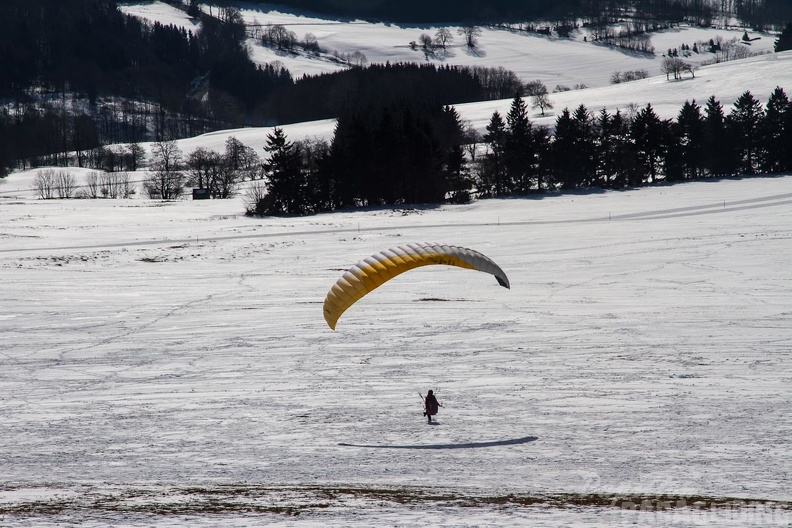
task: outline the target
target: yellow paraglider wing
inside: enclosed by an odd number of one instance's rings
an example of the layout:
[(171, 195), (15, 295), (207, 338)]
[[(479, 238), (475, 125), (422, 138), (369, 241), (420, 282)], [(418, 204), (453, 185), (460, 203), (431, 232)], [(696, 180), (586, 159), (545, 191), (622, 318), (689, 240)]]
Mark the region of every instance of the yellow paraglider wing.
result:
[(485, 272), (493, 275), (501, 286), (510, 288), (509, 281), (502, 269), (490, 259), (477, 251), (457, 246), (431, 243), (413, 243), (382, 251), (360, 261), (345, 272), (329, 291), (324, 302), (324, 318), (331, 329), (335, 329), (338, 319), (347, 309), (361, 298), (387, 281), (400, 274), (421, 266), (432, 265), (448, 265)]

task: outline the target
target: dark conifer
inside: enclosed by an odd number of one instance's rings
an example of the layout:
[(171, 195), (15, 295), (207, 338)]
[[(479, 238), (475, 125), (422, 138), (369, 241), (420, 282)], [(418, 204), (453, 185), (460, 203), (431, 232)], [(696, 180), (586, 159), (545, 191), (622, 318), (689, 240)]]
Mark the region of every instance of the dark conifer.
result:
[(734, 174), (737, 170), (737, 161), (730, 143), (731, 138), (726, 129), (726, 118), (722, 104), (712, 95), (708, 100), (704, 110), (705, 114), (704, 123), (705, 127), (704, 146), (704, 164), (709, 176), (725, 176)]
[(504, 159), (507, 176), (511, 192), (518, 194), (526, 194), (531, 191), (534, 176), (536, 172), (537, 154), (533, 139), (533, 129), (524, 100), (520, 95), (515, 95), (506, 119), (506, 130)]
[(479, 180), (480, 191), (486, 196), (502, 196), (507, 194), (506, 177), (504, 159), (506, 136), (506, 126), (499, 112), (495, 111), (486, 127), (487, 131), (483, 138), (489, 145), (489, 150), (482, 162)]
[(762, 136), (760, 129), (764, 116), (762, 104), (747, 90), (736, 101), (726, 120), (727, 130), (730, 136), (739, 164), (739, 172), (743, 174), (755, 174), (758, 163), (758, 152), (760, 147)]
[(763, 172), (776, 173), (792, 170), (790, 151), (792, 151), (792, 104), (784, 90), (777, 86), (772, 93), (767, 103), (762, 124), (762, 136), (760, 158), (760, 167)]
[(574, 154), (579, 167), (581, 185), (588, 186), (595, 184), (596, 179), (596, 171), (598, 154), (596, 148), (595, 122), (594, 118), (585, 106), (581, 104), (577, 107), (572, 116), (574, 122), (576, 133), (576, 140)]
[(267, 143), (264, 148), (268, 155), (268, 159), (265, 164), (266, 176), (268, 191), (261, 213), (269, 215), (302, 214), (309, 212), (306, 197), (306, 182), (302, 164), (302, 158), (299, 148), (287, 140), (283, 130), (277, 127), (267, 137)]
[(783, 51), (792, 50), (792, 22), (789, 22), (781, 33), (777, 39), (774, 44), (774, 48), (775, 52), (779, 52)]
[(631, 136), (635, 145), (638, 158), (640, 173), (636, 174), (637, 178), (629, 183), (632, 185), (639, 185), (645, 182), (656, 182), (661, 170), (661, 163), (666, 133), (666, 126), (657, 115), (649, 103), (647, 106), (638, 112), (631, 126)]
[(564, 108), (556, 119), (554, 136), (550, 146), (549, 165), (554, 182), (562, 189), (573, 189), (581, 184), (581, 172), (575, 151), (577, 140), (577, 128), (568, 108)]
[(702, 175), (704, 160), (704, 117), (701, 112), (701, 107), (694, 101), (686, 101), (679, 113), (674, 128), (679, 141), (681, 163), (682, 167), (682, 178), (696, 178)]

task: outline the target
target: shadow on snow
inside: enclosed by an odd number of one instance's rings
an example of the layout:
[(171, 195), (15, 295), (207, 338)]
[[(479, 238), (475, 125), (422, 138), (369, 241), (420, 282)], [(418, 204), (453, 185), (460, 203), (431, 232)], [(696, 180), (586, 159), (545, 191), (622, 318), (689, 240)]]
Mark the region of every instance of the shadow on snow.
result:
[(538, 437), (532, 436), (526, 436), (526, 437), (496, 441), (482, 442), (475, 442), (452, 444), (433, 444), (401, 445), (371, 445), (361, 444), (339, 443), (338, 445), (346, 447), (376, 448), (395, 449), (465, 449), (503, 446), (524, 444), (538, 440)]

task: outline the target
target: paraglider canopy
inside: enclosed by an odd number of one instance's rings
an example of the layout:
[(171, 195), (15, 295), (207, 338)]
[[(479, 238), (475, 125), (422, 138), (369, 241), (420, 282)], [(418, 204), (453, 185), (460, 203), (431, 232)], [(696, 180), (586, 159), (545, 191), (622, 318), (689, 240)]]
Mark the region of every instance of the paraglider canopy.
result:
[(412, 243), (382, 251), (360, 261), (345, 272), (332, 287), (328, 293), (324, 302), (324, 317), (331, 329), (335, 329), (338, 319), (348, 308), (368, 293), (399, 274), (421, 266), (432, 265), (446, 265), (481, 271), (493, 275), (501, 286), (510, 288), (509, 280), (501, 268), (490, 259), (477, 251), (459, 246), (431, 243)]

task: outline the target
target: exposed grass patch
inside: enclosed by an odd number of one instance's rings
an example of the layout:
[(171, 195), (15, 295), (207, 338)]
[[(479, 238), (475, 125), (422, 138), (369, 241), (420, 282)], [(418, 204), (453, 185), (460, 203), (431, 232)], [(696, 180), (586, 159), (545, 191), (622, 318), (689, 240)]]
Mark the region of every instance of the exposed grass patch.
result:
[(792, 511), (792, 501), (782, 501), (696, 495), (652, 494), (514, 494), (492, 495), (470, 491), (407, 487), (332, 486), (305, 486), (287, 487), (234, 484), (230, 485), (180, 487), (156, 486), (123, 489), (115, 493), (95, 488), (81, 489), (55, 488), (74, 492), (66, 498), (56, 496), (50, 499), (0, 504), (0, 515), (31, 517), (104, 513), (137, 513), (165, 516), (204, 515), (241, 513), (295, 516), (314, 510), (343, 506), (353, 500), (359, 507), (369, 505), (373, 507), (392, 506), (484, 508), (528, 508), (532, 507), (569, 508), (611, 508), (652, 512), (658, 512), (676, 509), (749, 511), (757, 508)]

